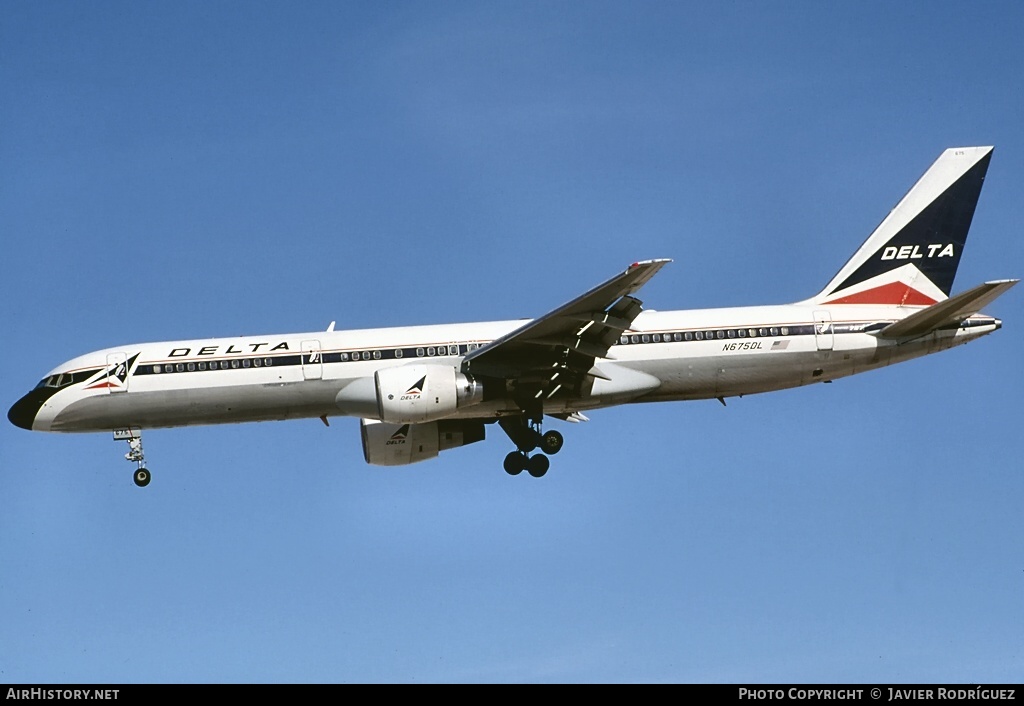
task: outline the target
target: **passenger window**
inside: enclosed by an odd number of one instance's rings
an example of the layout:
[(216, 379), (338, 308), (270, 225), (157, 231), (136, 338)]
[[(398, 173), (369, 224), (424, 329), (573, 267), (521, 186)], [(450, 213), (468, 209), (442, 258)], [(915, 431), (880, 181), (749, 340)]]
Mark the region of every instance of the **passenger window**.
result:
[(630, 336), (630, 340), (632, 344), (636, 344), (640, 342), (640, 338), (639, 336), (635, 334)]
[(264, 365), (269, 367), (273, 364), (272, 362), (272, 358), (264, 358)]
[(724, 330), (719, 330), (716, 335), (718, 339), (723, 339), (725, 338), (725, 334)]
[(642, 342), (645, 343), (649, 343), (650, 341), (650, 335), (646, 334), (642, 334)]
[(181, 363), (177, 363), (175, 367), (177, 372), (184, 372), (184, 365)]
[(789, 331), (788, 327), (781, 327), (781, 334), (784, 336), (788, 335)]
[(653, 334), (652, 337), (652, 341), (656, 343), (660, 342), (661, 338), (660, 334)]
[(370, 352), (368, 351), (363, 351), (361, 355), (363, 361), (364, 360), (369, 360), (370, 358)]
[(243, 368), (250, 368), (251, 366), (251, 360), (249, 359), (243, 359), (241, 363)]
[(394, 353), (394, 357), (397, 358), (402, 358), (404, 354), (402, 349), (395, 349)]
[(239, 361), (238, 359), (234, 359), (230, 361), (231, 368), (234, 369), (238, 369), (239, 367)]
[(427, 356), (434, 356), (435, 354), (435, 348), (433, 347), (427, 347), (426, 352), (427, 352)]
[(698, 331), (694, 333), (695, 338), (698, 342), (703, 340), (703, 332), (699, 331)]
[(622, 335), (621, 337), (620, 335), (619, 343), (623, 345), (629, 344), (629, 340), (628, 336)]
[(735, 338), (736, 336), (736, 330), (730, 329), (727, 332), (728, 339), (729, 338)]
[(759, 334), (763, 337), (768, 335), (768, 333), (766, 328), (760, 328), (759, 330)]
[(683, 335), (684, 340), (687, 341), (691, 341), (693, 338), (693, 334), (690, 332), (685, 332)]
[(206, 366), (205, 362), (200, 362), (196, 365), (198, 365), (198, 370), (202, 371), (206, 371)]
[(372, 354), (373, 358), (377, 360), (381, 359), (381, 353), (379, 350), (375, 350)]
[(674, 341), (678, 342), (682, 341), (682, 334), (681, 334), (677, 332), (673, 334), (673, 337)]
[(261, 367), (262, 362), (260, 358), (255, 358), (253, 361), (253, 365), (256, 367)]
[(160, 365), (154, 365), (151, 370), (155, 373), (161, 373), (162, 371), (162, 366)]
[(416, 353), (417, 357), (423, 357), (425, 353), (425, 352), (424, 348), (420, 347), (416, 348)]
[(757, 335), (757, 330), (753, 328), (752, 328), (748, 330), (748, 332), (750, 337), (756, 337)]
[(771, 327), (770, 329), (770, 333), (773, 337), (778, 335), (778, 328), (776, 327)]
[(739, 329), (737, 333), (740, 338), (746, 337), (747, 333), (748, 332), (744, 329)]

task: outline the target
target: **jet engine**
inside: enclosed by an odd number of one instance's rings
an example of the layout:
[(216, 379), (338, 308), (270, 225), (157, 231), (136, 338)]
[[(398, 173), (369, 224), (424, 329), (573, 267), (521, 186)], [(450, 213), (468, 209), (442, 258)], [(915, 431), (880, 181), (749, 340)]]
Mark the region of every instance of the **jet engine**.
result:
[(416, 424), (392, 424), (369, 419), (362, 419), (360, 424), (363, 451), (366, 462), (373, 465), (388, 466), (406, 465), (434, 458), (442, 451), (480, 441), (485, 438), (484, 422), (475, 420), (445, 420)]
[(483, 399), (483, 385), (449, 366), (426, 364), (413, 364), (382, 369), (377, 371), (374, 376), (379, 420), (395, 424), (427, 422), (448, 417), (458, 409), (480, 403)]

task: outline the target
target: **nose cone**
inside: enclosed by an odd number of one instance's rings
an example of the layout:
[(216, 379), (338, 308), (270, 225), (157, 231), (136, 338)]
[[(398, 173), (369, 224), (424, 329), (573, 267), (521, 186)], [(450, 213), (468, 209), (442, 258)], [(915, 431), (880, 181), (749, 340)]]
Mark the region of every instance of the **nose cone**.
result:
[(28, 430), (32, 430), (32, 426), (36, 416), (45, 399), (31, 393), (29, 393), (17, 401), (10, 409), (8, 413), (8, 418), (11, 423), (18, 427)]

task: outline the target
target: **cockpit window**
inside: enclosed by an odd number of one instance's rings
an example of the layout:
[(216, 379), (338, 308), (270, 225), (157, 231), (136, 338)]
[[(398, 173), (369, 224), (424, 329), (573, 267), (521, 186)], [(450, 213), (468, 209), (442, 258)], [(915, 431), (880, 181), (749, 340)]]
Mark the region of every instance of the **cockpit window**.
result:
[(37, 384), (36, 389), (43, 388), (63, 388), (79, 382), (83, 382), (102, 370), (99, 368), (94, 369), (80, 370), (72, 373), (54, 374), (43, 379)]
[(83, 380), (96, 371), (84, 371), (86, 372), (57, 374), (46, 377), (37, 384), (36, 388), (59, 388), (68, 386), (76, 382)]

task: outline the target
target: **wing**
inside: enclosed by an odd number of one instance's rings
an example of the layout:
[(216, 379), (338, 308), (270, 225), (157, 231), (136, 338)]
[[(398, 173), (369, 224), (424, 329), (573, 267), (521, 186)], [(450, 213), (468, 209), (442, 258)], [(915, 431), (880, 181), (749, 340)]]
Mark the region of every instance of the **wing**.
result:
[(671, 260), (659, 259), (634, 263), (622, 273), (597, 286), (579, 297), (470, 353), (464, 359), (461, 370), (466, 374), (504, 379), (513, 382), (520, 398), (525, 394), (537, 400), (553, 396), (560, 391), (578, 391), (580, 383), (588, 376), (603, 377), (594, 367), (595, 359), (607, 356), (610, 347), (633, 322), (642, 309), (642, 302), (631, 296)]

